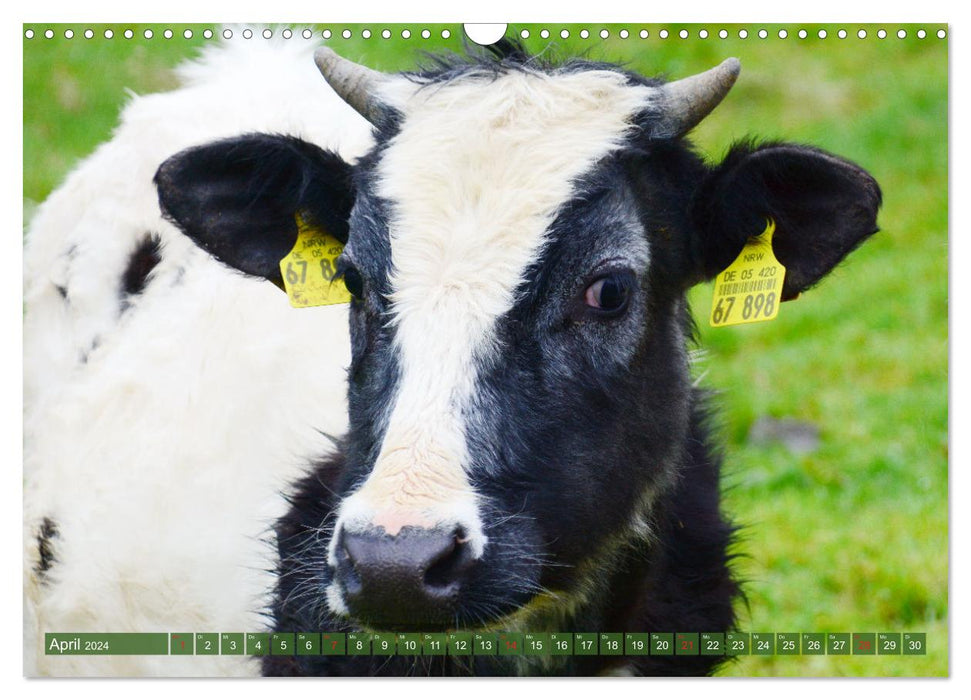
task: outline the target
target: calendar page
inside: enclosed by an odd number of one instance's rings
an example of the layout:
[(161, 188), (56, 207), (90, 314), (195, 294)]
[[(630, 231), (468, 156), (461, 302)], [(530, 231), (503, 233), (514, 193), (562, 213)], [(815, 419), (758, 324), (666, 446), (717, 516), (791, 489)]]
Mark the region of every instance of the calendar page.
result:
[(939, 24), (321, 24), (23, 24), (24, 403), (24, 674), (29, 677), (443, 676), (948, 676), (948, 25)]

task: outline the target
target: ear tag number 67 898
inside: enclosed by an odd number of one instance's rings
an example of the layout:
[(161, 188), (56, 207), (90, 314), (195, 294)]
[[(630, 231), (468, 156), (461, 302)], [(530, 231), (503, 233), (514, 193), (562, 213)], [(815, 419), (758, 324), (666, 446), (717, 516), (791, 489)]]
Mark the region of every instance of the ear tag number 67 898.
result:
[(716, 277), (710, 322), (711, 326), (717, 327), (767, 321), (777, 317), (785, 273), (785, 269), (773, 254), (772, 240), (775, 230), (775, 222), (769, 218), (765, 230), (759, 235), (749, 240), (733, 263)]

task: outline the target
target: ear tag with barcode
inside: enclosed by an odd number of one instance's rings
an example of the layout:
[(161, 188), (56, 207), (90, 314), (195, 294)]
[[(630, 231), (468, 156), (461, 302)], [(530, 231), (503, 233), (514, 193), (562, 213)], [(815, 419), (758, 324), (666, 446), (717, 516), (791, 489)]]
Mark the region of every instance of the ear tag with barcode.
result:
[(775, 230), (775, 222), (770, 218), (763, 233), (749, 240), (733, 263), (716, 277), (710, 322), (711, 326), (716, 327), (768, 321), (777, 317), (785, 273), (785, 269), (773, 254), (772, 241)]
[(286, 291), (292, 306), (298, 308), (349, 303), (352, 298), (342, 279), (336, 279), (336, 261), (343, 249), (343, 244), (324, 230), (310, 226), (298, 213), (296, 219), (298, 230), (297, 240), (293, 248), (280, 262), (280, 268)]

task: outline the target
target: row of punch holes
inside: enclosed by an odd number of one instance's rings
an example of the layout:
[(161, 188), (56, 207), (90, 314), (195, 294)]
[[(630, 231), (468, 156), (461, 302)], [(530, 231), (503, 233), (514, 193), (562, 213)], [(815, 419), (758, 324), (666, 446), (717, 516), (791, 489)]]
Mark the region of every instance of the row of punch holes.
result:
[[(413, 33), (411, 29), (392, 30), (384, 27), (379, 33), (366, 28), (359, 32), (361, 38), (368, 39), (376, 35), (388, 40), (397, 35), (404, 40), (419, 36), (424, 39), (431, 39), (432, 31), (426, 28)], [(697, 38), (704, 39), (715, 36), (721, 39), (727, 39), (735, 32), (740, 39), (746, 39), (751, 35), (746, 28), (730, 31), (724, 28), (712, 33), (703, 28), (693, 33)], [(318, 34), (308, 28), (296, 31), (287, 27), (278, 32), (285, 40), (298, 36), (310, 40)], [(247, 27), (237, 32), (245, 39), (251, 39), (259, 33), (265, 40), (274, 37), (274, 31), (267, 28), (257, 32)], [(616, 30), (616, 36), (624, 40), (636, 35), (642, 39), (650, 39), (651, 33), (646, 29), (633, 31), (626, 29)], [(666, 28), (655, 33), (660, 40), (675, 36), (681, 39), (688, 39), (693, 35), (687, 28), (670, 33)], [(592, 32), (581, 28), (575, 35), (582, 39), (598, 36), (602, 39), (610, 39), (611, 31), (607, 29)], [(543, 40), (555, 35), (566, 40), (572, 36), (571, 30), (563, 29), (557, 32), (542, 28), (537, 33)], [(329, 39), (336, 37), (351, 39), (354, 33), (349, 29), (334, 33), (329, 28), (319, 32), (320, 38)], [(30, 28), (23, 33), (26, 39), (41, 35), (51, 40), (57, 35), (53, 29), (46, 29), (41, 34)], [(773, 33), (781, 40), (790, 37), (789, 30), (782, 28)], [(753, 33), (760, 39), (766, 39), (771, 35), (767, 29), (759, 29)], [(232, 39), (237, 33), (227, 28), (220, 32), (223, 39)], [(173, 39), (176, 35), (172, 29), (164, 29), (160, 35), (165, 39)], [(210, 28), (201, 32), (202, 38), (211, 39), (218, 33)], [(820, 39), (827, 39), (830, 35), (824, 28), (813, 32)], [(839, 29), (834, 34), (841, 40), (851, 35), (846, 29)], [(125, 39), (133, 39), (136, 31), (126, 28), (121, 34)], [(144, 39), (152, 39), (155, 35), (154, 29), (146, 29), (141, 32)], [(89, 28), (80, 33), (86, 39), (93, 39), (96, 32)], [(807, 39), (810, 33), (805, 29), (799, 29), (794, 34), (801, 39)], [(76, 36), (74, 29), (64, 29), (63, 37), (70, 40)], [(182, 38), (191, 39), (196, 35), (190, 28), (181, 32)], [(860, 40), (868, 37), (868, 30), (860, 28), (855, 33)], [(875, 32), (878, 39), (885, 39), (890, 34), (884, 28)], [(919, 29), (914, 33), (918, 39), (925, 39), (929, 33), (924, 29)], [(532, 35), (529, 29), (522, 29), (517, 32), (521, 38), (526, 39)], [(103, 35), (107, 40), (115, 37), (113, 29), (104, 29)], [(895, 34), (900, 40), (908, 36), (907, 30), (901, 28)], [(451, 37), (450, 29), (444, 29), (439, 33), (444, 40)], [(940, 28), (935, 35), (940, 39), (946, 38), (947, 32)]]

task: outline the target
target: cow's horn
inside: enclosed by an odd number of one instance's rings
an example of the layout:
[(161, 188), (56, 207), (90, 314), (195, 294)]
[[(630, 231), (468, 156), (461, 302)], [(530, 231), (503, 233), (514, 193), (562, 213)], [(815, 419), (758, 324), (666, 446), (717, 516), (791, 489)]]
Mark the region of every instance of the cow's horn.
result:
[(315, 51), (314, 58), (316, 65), (332, 89), (349, 105), (369, 121), (373, 123), (377, 115), (374, 93), (378, 85), (384, 78), (383, 74), (343, 58), (327, 47), (320, 47)]
[(663, 85), (665, 104), (664, 126), (669, 136), (679, 136), (688, 132), (710, 113), (725, 97), (733, 85), (740, 71), (740, 62), (735, 58), (729, 58), (717, 66), (705, 72)]

